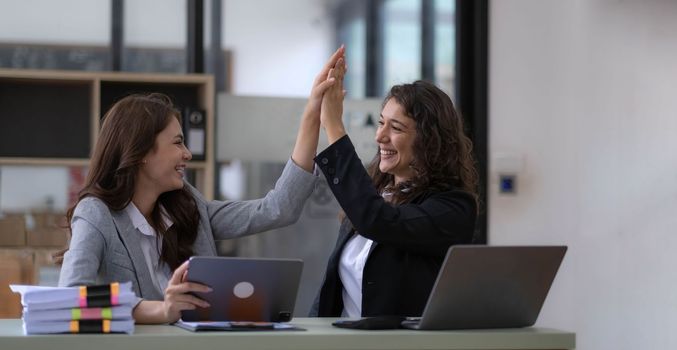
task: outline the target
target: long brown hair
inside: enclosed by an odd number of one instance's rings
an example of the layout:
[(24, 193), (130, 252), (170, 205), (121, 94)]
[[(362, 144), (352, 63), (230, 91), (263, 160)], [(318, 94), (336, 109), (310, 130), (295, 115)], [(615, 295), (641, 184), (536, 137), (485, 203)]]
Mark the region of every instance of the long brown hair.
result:
[(407, 116), (415, 121), (417, 134), (413, 146), (414, 162), (410, 165), (415, 173), (413, 178), (403, 183), (394, 185), (394, 176), (380, 171), (379, 167), (380, 159), (378, 151), (368, 167), (368, 171), (377, 190), (381, 193), (385, 191), (392, 192), (392, 202), (396, 204), (406, 203), (426, 191), (444, 191), (454, 189), (460, 189), (472, 195), (478, 202), (478, 175), (472, 151), (472, 142), (465, 134), (463, 119), (448, 95), (433, 84), (420, 80), (412, 83), (393, 86), (384, 100), (383, 105), (392, 99), (402, 106)]
[[(70, 224), (76, 205), (83, 199), (90, 196), (100, 199), (113, 211), (123, 210), (132, 200), (135, 188), (136, 178), (144, 157), (154, 148), (157, 135), (168, 126), (173, 117), (181, 121), (181, 114), (173, 105), (170, 98), (160, 92), (144, 95), (138, 94), (128, 96), (115, 103), (104, 116), (100, 134), (91, 157), (89, 170), (84, 187), (79, 193), (77, 203), (67, 211), (68, 228), (72, 231)], [(165, 262), (173, 270), (193, 254), (192, 246), (197, 236), (199, 217), (195, 199), (186, 187), (178, 190), (166, 192), (160, 195), (152, 212), (149, 224), (154, 228), (162, 240), (162, 250), (160, 254), (160, 261)], [(161, 206), (174, 224), (169, 228), (165, 227), (162, 217)], [(60, 263), (67, 249), (55, 255), (55, 260)]]

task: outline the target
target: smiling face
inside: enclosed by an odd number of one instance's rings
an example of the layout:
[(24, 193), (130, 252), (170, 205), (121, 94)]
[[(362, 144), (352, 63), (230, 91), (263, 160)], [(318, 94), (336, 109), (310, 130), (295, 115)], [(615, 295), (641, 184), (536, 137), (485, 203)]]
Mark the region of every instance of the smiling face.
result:
[(184, 144), (184, 139), (181, 127), (178, 120), (172, 117), (167, 127), (157, 134), (153, 149), (143, 158), (144, 162), (140, 168), (137, 180), (137, 188), (154, 191), (158, 195), (167, 192), (183, 188), (183, 179), (187, 163), (193, 156)]
[(413, 144), (416, 137), (416, 124), (414, 120), (407, 116), (402, 106), (393, 98), (387, 101), (382, 111), (375, 139), (379, 146), (379, 155), (380, 157), (379, 168), (382, 173), (387, 173), (393, 175), (395, 179), (395, 184), (411, 179), (415, 175), (414, 171), (410, 166), (414, 160)]

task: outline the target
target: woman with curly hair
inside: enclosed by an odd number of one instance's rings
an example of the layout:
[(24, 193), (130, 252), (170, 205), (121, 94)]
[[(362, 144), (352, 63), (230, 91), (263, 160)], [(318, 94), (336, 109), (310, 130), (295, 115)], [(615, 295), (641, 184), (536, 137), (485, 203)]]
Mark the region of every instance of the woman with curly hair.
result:
[(358, 157), (342, 123), (342, 89), (343, 65), (338, 65), (338, 69), (332, 72), (339, 82), (324, 94), (321, 111), (321, 124), (325, 129), (330, 146), (315, 158), (316, 163), (327, 178), (329, 186), (343, 210), (342, 220), (335, 250), (330, 256), (324, 280), (310, 314), (319, 317), (420, 316), (447, 251), (451, 245), (471, 243), (478, 211), (477, 178), (471, 142), (465, 135), (462, 118), (447, 95), (434, 85), (423, 81), (394, 86), (385, 99), (375, 137), (379, 150), (367, 170)]

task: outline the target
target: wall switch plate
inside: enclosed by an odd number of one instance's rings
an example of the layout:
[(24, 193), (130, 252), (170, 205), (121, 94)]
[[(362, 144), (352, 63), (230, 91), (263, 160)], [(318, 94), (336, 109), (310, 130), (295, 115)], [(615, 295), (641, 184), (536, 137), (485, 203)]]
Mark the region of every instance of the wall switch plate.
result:
[(504, 194), (515, 194), (516, 192), (516, 176), (514, 175), (509, 175), (501, 174), (503, 175), (499, 175), (499, 193)]

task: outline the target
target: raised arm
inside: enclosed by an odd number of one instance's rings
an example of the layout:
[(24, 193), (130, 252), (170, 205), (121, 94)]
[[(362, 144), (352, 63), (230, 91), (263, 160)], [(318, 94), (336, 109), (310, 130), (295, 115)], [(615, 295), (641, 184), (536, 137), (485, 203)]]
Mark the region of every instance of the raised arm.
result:
[(340, 58), (334, 67), (328, 73), (331, 78), (335, 79), (336, 83), (331, 85), (324, 94), (321, 105), (320, 116), (322, 126), (325, 128), (329, 145), (335, 142), (346, 134), (342, 119), (343, 109), (343, 102), (345, 94), (343, 87), (343, 80), (347, 67), (345, 62), (345, 58)]
[(314, 166), (314, 158), (318, 144), (321, 107), (323, 96), (328, 89), (336, 84), (336, 78), (334, 72), (336, 65), (344, 65), (344, 48), (340, 46), (328, 60), (316, 77), (305, 109), (301, 120), (297, 138), (290, 162), (286, 166), (275, 186), (264, 198), (247, 201), (224, 202), (212, 201), (206, 206), (215, 239), (226, 239), (260, 232), (295, 223), (302, 211), (305, 201), (313, 191), (317, 178), (311, 174)]
[(321, 106), (323, 100), (323, 96), (328, 89), (336, 85), (336, 79), (332, 74), (337, 62), (344, 62), (344, 56), (345, 50), (342, 45), (329, 59), (325, 65), (315, 78), (309, 98), (302, 117), (294, 149), (292, 155), (292, 159), (299, 167), (311, 173), (313, 169), (313, 159), (315, 155), (318, 143), (319, 135)]

